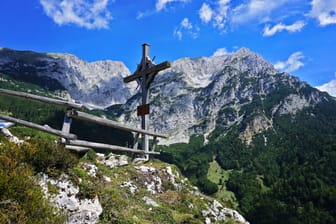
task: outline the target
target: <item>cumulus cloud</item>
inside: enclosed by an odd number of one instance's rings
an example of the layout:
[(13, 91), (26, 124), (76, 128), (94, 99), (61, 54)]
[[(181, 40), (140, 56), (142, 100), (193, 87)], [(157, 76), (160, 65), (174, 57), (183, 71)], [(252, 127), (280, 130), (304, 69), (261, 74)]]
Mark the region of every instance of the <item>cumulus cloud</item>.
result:
[(336, 1), (334, 0), (328, 0), (330, 1), (324, 0), (313, 0), (311, 3), (312, 8), (309, 14), (309, 16), (318, 20), (320, 25), (323, 26), (331, 25), (332, 24), (336, 24)]
[(213, 26), (218, 28), (219, 29), (223, 29), (225, 26), (226, 21), (228, 16), (229, 4), (231, 0), (219, 0), (212, 6), (211, 6), (207, 3), (203, 3), (199, 11), (199, 18), (200, 18), (202, 22), (206, 23), (206, 24), (212, 21)]
[(279, 23), (271, 27), (268, 25), (266, 25), (263, 32), (263, 36), (272, 36), (276, 34), (278, 32), (282, 32), (280, 31), (286, 30), (289, 32), (297, 32), (301, 31), (304, 26), (306, 25), (305, 22), (301, 21), (297, 21), (291, 25), (285, 25), (281, 23)]
[(202, 22), (207, 23), (211, 21), (213, 15), (213, 11), (211, 7), (206, 3), (203, 3), (201, 9), (199, 11), (199, 16), (202, 21)]
[(198, 38), (200, 29), (199, 28), (198, 26), (193, 26), (193, 25), (188, 18), (185, 18), (180, 22), (179, 27), (174, 30), (174, 36), (176, 37), (180, 40), (182, 40), (184, 32), (185, 33), (187, 33), (194, 39)]
[(229, 54), (229, 53), (226, 48), (221, 48), (217, 49), (213, 54), (212, 57), (214, 57), (223, 56)]
[(112, 18), (110, 13), (107, 8), (109, 0), (96, 0), (92, 2), (84, 0), (40, 0), (40, 2), (46, 15), (53, 19), (54, 22), (59, 25), (73, 24), (90, 29), (107, 29), (109, 22)]
[(163, 9), (167, 7), (165, 6), (169, 3), (176, 2), (183, 2), (185, 3), (189, 1), (190, 0), (157, 0), (156, 3), (156, 10), (159, 11), (163, 10)]
[(245, 3), (239, 5), (232, 10), (232, 22), (237, 24), (241, 24), (251, 22), (252, 20), (267, 21), (273, 11), (279, 8), (289, 1), (290, 0), (279, 0), (275, 1), (265, 0), (250, 0)]
[(302, 52), (293, 52), (295, 53), (291, 54), (287, 60), (287, 61), (282, 62), (284, 61), (277, 62), (274, 66), (277, 70), (288, 72), (293, 72), (304, 66), (304, 64), (302, 60), (305, 58)]
[(328, 93), (332, 96), (336, 97), (336, 79), (335, 79), (331, 80), (331, 81), (320, 86), (316, 86), (317, 89), (323, 92), (327, 92)]
[(191, 22), (190, 22), (188, 18), (184, 18), (181, 22), (180, 25), (181, 23), (181, 27), (182, 27), (189, 30), (193, 28), (191, 27), (193, 27)]

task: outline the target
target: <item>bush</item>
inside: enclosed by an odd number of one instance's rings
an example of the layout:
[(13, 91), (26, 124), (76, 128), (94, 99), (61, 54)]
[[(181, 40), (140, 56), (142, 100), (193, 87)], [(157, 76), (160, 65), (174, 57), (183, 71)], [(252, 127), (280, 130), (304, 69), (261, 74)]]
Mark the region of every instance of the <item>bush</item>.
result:
[(218, 187), (217, 184), (214, 183), (209, 180), (205, 177), (201, 177), (199, 180), (199, 186), (202, 191), (206, 194), (211, 195), (217, 192), (218, 191)]
[(0, 223), (32, 223), (36, 224), (43, 223), (64, 223), (66, 218), (53, 208), (44, 197), (40, 186), (37, 185), (33, 175), (33, 168), (26, 161), (28, 155), (32, 155), (35, 153), (34, 148), (28, 147), (20, 147), (11, 143), (5, 142), (0, 147)]
[(72, 154), (62, 146), (46, 141), (38, 139), (34, 139), (29, 143), (22, 146), (28, 151), (32, 149), (27, 150), (29, 148), (33, 148), (34, 153), (29, 156), (29, 160), (32, 165), (35, 169), (36, 172), (42, 172), (46, 173), (50, 176), (59, 176), (62, 172), (66, 172), (70, 168), (74, 166), (79, 160)]

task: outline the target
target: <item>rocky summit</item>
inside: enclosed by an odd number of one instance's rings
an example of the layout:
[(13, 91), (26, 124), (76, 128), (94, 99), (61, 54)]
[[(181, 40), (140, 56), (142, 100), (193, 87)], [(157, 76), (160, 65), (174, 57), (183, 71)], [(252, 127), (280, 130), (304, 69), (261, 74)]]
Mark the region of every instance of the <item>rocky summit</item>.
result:
[[(209, 58), (203, 57), (194, 59), (184, 58), (173, 62), (172, 67), (160, 73), (154, 81), (151, 91), (151, 125), (154, 129), (172, 136), (168, 141), (160, 143), (167, 144), (189, 141), (189, 136), (193, 134), (204, 134), (206, 138), (219, 124), (227, 128), (242, 121), (246, 113), (243, 108), (259, 99), (263, 101), (268, 101), (270, 95), (284, 91), (283, 99), (270, 105), (270, 116), (264, 116), (265, 111), (260, 111), (260, 116), (255, 117), (250, 126), (244, 132), (242, 137), (249, 142), (254, 133), (258, 133), (272, 125), (272, 117), (282, 114), (294, 114), (304, 108), (314, 105), (323, 100), (327, 100), (326, 95), (312, 88), (307, 84), (288, 74), (277, 71), (272, 64), (267, 62), (259, 55), (243, 48), (234, 53), (222, 56)], [(136, 116), (135, 109), (140, 102), (140, 95), (138, 94), (127, 101), (124, 105), (120, 105), (117, 111), (121, 111), (118, 115), (122, 121), (140, 124), (139, 118)], [(305, 90), (311, 88), (309, 94)], [(116, 107), (112, 107), (111, 113)]]

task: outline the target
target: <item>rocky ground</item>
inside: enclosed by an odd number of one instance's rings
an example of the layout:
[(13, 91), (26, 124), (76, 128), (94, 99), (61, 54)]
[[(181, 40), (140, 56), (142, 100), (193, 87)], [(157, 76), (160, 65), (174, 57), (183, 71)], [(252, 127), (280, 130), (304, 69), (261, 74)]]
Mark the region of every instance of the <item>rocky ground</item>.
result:
[(190, 184), (187, 178), (183, 177), (175, 166), (154, 159), (147, 162), (133, 163), (128, 156), (111, 154), (106, 155), (89, 152), (69, 174), (64, 174), (55, 179), (43, 173), (39, 173), (39, 183), (42, 187), (45, 195), (55, 206), (63, 211), (68, 217), (67, 223), (208, 223), (225, 223), (229, 221), (236, 223), (249, 223), (236, 211), (225, 207), (216, 200), (204, 195), (195, 187)]

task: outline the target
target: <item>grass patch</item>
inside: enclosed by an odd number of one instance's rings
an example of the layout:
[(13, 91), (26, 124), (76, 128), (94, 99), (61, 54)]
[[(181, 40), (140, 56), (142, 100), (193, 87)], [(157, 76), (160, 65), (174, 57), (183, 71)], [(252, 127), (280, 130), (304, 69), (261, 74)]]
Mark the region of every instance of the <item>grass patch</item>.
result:
[(215, 159), (213, 161), (209, 163), (209, 168), (207, 176), (208, 179), (218, 185), (218, 190), (214, 195), (214, 197), (230, 207), (236, 208), (238, 205), (237, 200), (233, 192), (227, 190), (226, 186), (226, 182), (228, 181), (230, 173), (233, 171), (229, 170), (223, 170)]

